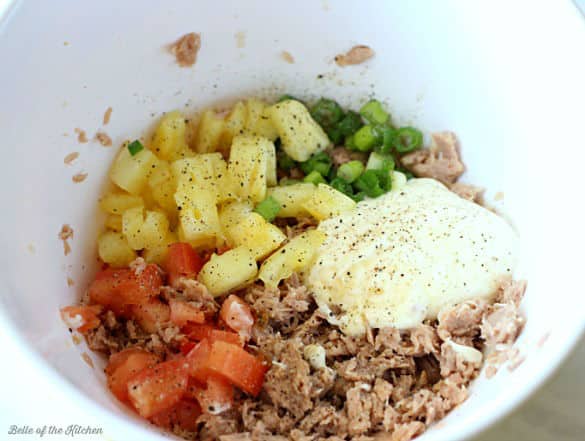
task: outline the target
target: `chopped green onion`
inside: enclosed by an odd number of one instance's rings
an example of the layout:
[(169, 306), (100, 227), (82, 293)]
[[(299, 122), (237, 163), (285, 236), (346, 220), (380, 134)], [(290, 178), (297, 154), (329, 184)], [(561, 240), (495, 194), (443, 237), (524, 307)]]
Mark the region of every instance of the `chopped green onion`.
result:
[(362, 174), (364, 170), (364, 166), (361, 161), (355, 160), (343, 164), (338, 168), (337, 172), (337, 176), (349, 183), (353, 182)]
[(288, 100), (297, 100), (296, 98), (288, 94), (284, 94), (276, 101), (278, 102), (282, 102)]
[(421, 132), (417, 129), (412, 127), (402, 127), (396, 131), (395, 137), (393, 141), (393, 145), (397, 152), (401, 153), (405, 153), (410, 152), (419, 148), (422, 146), (423, 136)]
[(296, 184), (302, 182), (301, 180), (287, 177), (283, 177), (279, 182), (279, 186), (287, 186)]
[(358, 113), (350, 110), (346, 114), (339, 122), (337, 125), (337, 128), (341, 135), (341, 136), (345, 137), (354, 133), (358, 130), (364, 125), (361, 117)]
[(316, 185), (320, 183), (326, 183), (326, 181), (324, 178), (318, 171), (314, 170), (304, 177), (303, 182), (312, 183)]
[(349, 196), (353, 196), (353, 189), (350, 183), (341, 178), (337, 177), (330, 181), (329, 185), (335, 189)]
[(281, 208), (280, 204), (271, 196), (269, 196), (258, 204), (255, 208), (254, 211), (262, 216), (266, 220), (269, 222), (273, 221), (276, 216)]
[(391, 155), (386, 155), (376, 152), (372, 152), (369, 157), (367, 162), (366, 169), (368, 170), (372, 169), (376, 170), (380, 170), (384, 169), (389, 171), (394, 169), (395, 165), (395, 161)]
[(330, 156), (324, 152), (320, 152), (310, 157), (307, 161), (300, 163), (300, 167), (305, 174), (309, 174), (314, 171), (316, 171), (320, 174), (324, 176), (328, 174), (332, 165)]
[(343, 139), (343, 136), (341, 132), (338, 127), (332, 127), (334, 128), (325, 129), (325, 130), (330, 141), (335, 145), (339, 145)]
[(365, 119), (371, 123), (376, 124), (385, 124), (389, 118), (389, 114), (383, 109), (382, 105), (379, 101), (375, 100), (370, 100), (360, 109), (360, 113)]
[(285, 153), (281, 151), (279, 151), (277, 155), (277, 159), (278, 167), (283, 170), (287, 171), (295, 167), (296, 166), (296, 162)]
[(365, 125), (358, 130), (353, 136), (354, 145), (357, 150), (365, 152), (370, 150), (374, 147), (381, 141), (379, 132), (371, 125)]
[(135, 156), (138, 153), (144, 149), (144, 147), (140, 141), (138, 140), (134, 140), (136, 141), (131, 142), (127, 147), (131, 155), (131, 156)]
[(327, 130), (327, 129), (332, 127), (343, 118), (343, 111), (338, 103), (333, 100), (325, 98), (322, 98), (313, 105), (310, 112), (313, 119)]
[(349, 149), (354, 150), (356, 149), (355, 143), (355, 139), (353, 134), (345, 137), (344, 146)]
[(394, 140), (396, 136), (396, 129), (387, 126), (382, 129), (382, 144), (377, 149), (380, 153), (385, 154), (389, 154), (393, 150), (394, 146)]
[(386, 170), (375, 170), (371, 169), (365, 171), (353, 184), (356, 189), (364, 192), (366, 196), (375, 198), (385, 193), (391, 189), (391, 179), (390, 172)]

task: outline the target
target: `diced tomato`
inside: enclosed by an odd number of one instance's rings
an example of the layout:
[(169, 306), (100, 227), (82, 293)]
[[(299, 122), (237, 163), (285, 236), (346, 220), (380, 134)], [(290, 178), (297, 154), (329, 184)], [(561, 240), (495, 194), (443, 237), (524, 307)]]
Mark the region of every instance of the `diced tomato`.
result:
[(201, 341), (204, 339), (209, 339), (210, 335), (214, 328), (211, 324), (196, 324), (190, 323), (182, 328), (182, 330), (189, 339), (197, 341)]
[(69, 306), (65, 307), (60, 310), (62, 320), (70, 327), (81, 333), (85, 333), (98, 327), (101, 322), (98, 316), (104, 308), (100, 305), (92, 305), (90, 306)]
[(193, 378), (199, 382), (205, 384), (209, 376), (209, 372), (206, 367), (206, 365), (211, 349), (211, 344), (207, 339), (203, 339), (187, 354), (186, 359), (188, 366), (188, 374)]
[(149, 264), (138, 276), (134, 270), (126, 269), (116, 269), (108, 268), (99, 272), (89, 289), (89, 293), (91, 301), (104, 306), (112, 310), (117, 314), (124, 314), (126, 311), (125, 306), (129, 305), (145, 303), (157, 295), (162, 284), (162, 279), (161, 274), (157, 266), (153, 264)]
[(203, 324), (205, 321), (205, 315), (203, 311), (189, 303), (185, 301), (173, 299), (169, 299), (170, 311), (170, 320), (178, 326), (183, 326), (189, 322)]
[(244, 343), (238, 334), (232, 332), (215, 329), (212, 325), (204, 324), (188, 324), (183, 329), (183, 331), (188, 338), (192, 340), (199, 341), (206, 339), (212, 343), (216, 341), (223, 341), (241, 346), (243, 346)]
[(184, 394), (187, 388), (188, 376), (185, 359), (183, 357), (164, 362), (150, 368), (144, 370), (134, 377), (128, 384), (128, 396), (131, 403), (142, 417), (148, 418), (172, 407), (180, 401)]
[(197, 276), (203, 265), (203, 260), (191, 246), (189, 243), (174, 243), (169, 247), (164, 267), (168, 274), (169, 278), (169, 282), (172, 286), (180, 277), (190, 278), (194, 278)]
[(199, 392), (199, 390), (204, 389), (205, 389), (205, 382), (203, 382), (199, 381), (192, 377), (189, 377), (187, 388), (187, 389), (184, 396), (185, 399), (193, 400), (197, 401), (197, 396)]
[(229, 327), (247, 340), (250, 338), (252, 329), (254, 322), (254, 318), (251, 310), (249, 306), (244, 300), (237, 296), (232, 294), (223, 303), (220, 312), (220, 317), (226, 324)]
[(192, 341), (185, 341), (181, 344), (180, 348), (180, 352), (184, 355), (187, 355), (196, 345), (196, 343)]
[(105, 370), (107, 377), (108, 385), (113, 394), (121, 401), (128, 402), (128, 382), (132, 379), (139, 373), (145, 369), (150, 368), (157, 364), (159, 360), (157, 356), (144, 350), (136, 348), (130, 348), (114, 354), (110, 358)]
[(231, 408), (234, 398), (232, 385), (222, 377), (214, 375), (210, 375), (207, 381), (205, 388), (196, 389), (196, 396), (203, 412), (214, 414), (219, 414)]
[(157, 299), (154, 299), (149, 302), (130, 306), (130, 312), (131, 318), (135, 319), (138, 324), (148, 333), (155, 333), (164, 324), (170, 321), (171, 312), (170, 307)]
[(205, 368), (216, 374), (223, 376), (233, 384), (251, 395), (256, 396), (260, 392), (268, 366), (251, 354), (247, 352), (239, 346), (221, 341), (215, 341), (212, 345), (209, 355), (205, 364)]
[(156, 425), (163, 428), (170, 429), (177, 426), (184, 430), (191, 431), (197, 431), (197, 426), (196, 421), (201, 413), (201, 409), (198, 402), (189, 400), (183, 399), (173, 406), (152, 416), (151, 421)]

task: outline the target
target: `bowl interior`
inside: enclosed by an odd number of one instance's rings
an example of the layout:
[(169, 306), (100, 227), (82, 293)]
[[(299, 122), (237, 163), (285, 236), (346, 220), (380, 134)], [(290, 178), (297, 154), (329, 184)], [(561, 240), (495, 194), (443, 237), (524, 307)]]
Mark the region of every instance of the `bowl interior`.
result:
[[(200, 108), (250, 95), (273, 97), (286, 92), (306, 99), (322, 96), (334, 97), (344, 105), (357, 106), (373, 95), (385, 101), (398, 124), (412, 123), (428, 132), (449, 129), (458, 134), (468, 169), (463, 180), (488, 188), (487, 197), (518, 229), (525, 247), (518, 276), (530, 280), (523, 308), (529, 321), (517, 344), (527, 360), (513, 372), (504, 369), (490, 381), (482, 375), (474, 384), (470, 399), (424, 435), (421, 440), (458, 440), (491, 423), (533, 390), (561, 360), (584, 327), (582, 291), (577, 284), (577, 251), (583, 240), (582, 217), (576, 209), (579, 169), (584, 157), (582, 141), (575, 133), (582, 125), (584, 58), (573, 55), (584, 51), (585, 39), (582, 21), (570, 4), (533, 5), (528, 14), (519, 4), (483, 7), (467, 2), (403, 2), (383, 5), (372, 1), (297, 1), (285, 6), (277, 2), (217, 0), (212, 8), (202, 2), (147, 2), (106, 1), (75, 7), (64, 1), (19, 4), (0, 29), (2, 96), (0, 103), (0, 132), (3, 136), (4, 171), (0, 178), (4, 210), (1, 239), (0, 300), (3, 312), (2, 325), (32, 351), (41, 371), (70, 382), (69, 397), (89, 397), (111, 422), (149, 439), (159, 437), (118, 405), (104, 387), (103, 362), (82, 345), (75, 345), (59, 318), (58, 309), (79, 299), (96, 268), (95, 239), (102, 220), (95, 206), (114, 155), (122, 141), (145, 134), (163, 112), (179, 108), (191, 116)], [(202, 47), (194, 68), (180, 69), (165, 46), (190, 31), (202, 32)], [(367, 44), (376, 51), (376, 57), (365, 65), (340, 68), (331, 60), (356, 44)], [(58, 235), (63, 223), (73, 227), (72, 252), (65, 257)], [(113, 138), (114, 147), (103, 147), (92, 138), (101, 129)], [(64, 165), (63, 158), (73, 151), (81, 154), (72, 165)], [(89, 143), (78, 143), (75, 128), (86, 131)], [(113, 110), (110, 124), (103, 126), (102, 116), (110, 105)], [(81, 172), (89, 174), (84, 182), (75, 184), (71, 176)], [(89, 367), (80, 355), (87, 350), (96, 368)], [(294, 64), (282, 60), (282, 50), (293, 54)], [(505, 199), (493, 199), (501, 191)]]

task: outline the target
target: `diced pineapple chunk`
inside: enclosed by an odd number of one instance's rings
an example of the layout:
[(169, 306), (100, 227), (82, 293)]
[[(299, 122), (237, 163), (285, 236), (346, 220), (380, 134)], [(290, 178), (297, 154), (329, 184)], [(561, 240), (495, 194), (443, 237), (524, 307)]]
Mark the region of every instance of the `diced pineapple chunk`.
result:
[(270, 143), (265, 143), (264, 147), (266, 151), (266, 157), (267, 161), (266, 166), (266, 182), (268, 186), (273, 186), (277, 185), (277, 167), (276, 150), (274, 145), (271, 141)]
[(221, 137), (224, 130), (225, 121), (216, 115), (215, 111), (211, 110), (207, 110), (202, 115), (200, 119), (195, 140), (195, 148), (198, 153), (207, 153), (216, 151), (220, 144)]
[(200, 154), (195, 157), (176, 161), (171, 164), (172, 173), (177, 186), (184, 185), (190, 186), (194, 184), (209, 191), (215, 195), (216, 203), (221, 203), (232, 200), (236, 198), (236, 190), (234, 186), (234, 182), (227, 172), (227, 164), (220, 153), (208, 153), (204, 154)]
[(234, 243), (233, 238), (230, 237), (229, 232), (232, 226), (239, 224), (242, 220), (246, 218), (248, 214), (252, 212), (253, 207), (250, 201), (233, 201), (224, 205), (223, 205), (219, 211), (219, 220), (223, 234), (227, 239), (229, 243)]
[(235, 135), (243, 133), (247, 117), (247, 109), (243, 102), (237, 102), (233, 107), (225, 120), (225, 125), (221, 143), (224, 146), (230, 146)]
[(313, 120), (307, 108), (301, 102), (294, 100), (286, 100), (271, 106), (268, 110), (272, 123), (276, 128), (282, 142), (282, 148), (291, 158), (297, 161), (306, 161), (312, 155), (323, 150), (329, 146), (330, 142), (326, 134), (316, 121)]
[(100, 209), (106, 213), (121, 215), (127, 209), (144, 205), (144, 202), (141, 197), (125, 193), (116, 192), (114, 193), (109, 193), (100, 198), (99, 203)]
[(281, 280), (288, 278), (295, 272), (299, 272), (313, 263), (317, 250), (325, 240), (325, 234), (317, 230), (310, 230), (295, 237), (265, 260), (260, 269), (258, 278), (263, 281), (266, 286), (276, 288)]
[(234, 181), (239, 196), (243, 199), (249, 199), (254, 202), (258, 202), (264, 199), (266, 195), (267, 183), (267, 168), (269, 154), (269, 150), (274, 148), (272, 142), (265, 138), (240, 135), (234, 137), (230, 153), (228, 170)]
[(168, 236), (165, 238), (164, 242), (158, 245), (147, 248), (143, 250), (142, 255), (146, 262), (151, 263), (155, 263), (161, 265), (164, 263), (168, 250), (169, 245), (178, 242), (178, 238), (176, 234), (171, 231)]
[(154, 153), (147, 149), (143, 149), (133, 156), (125, 144), (121, 149), (110, 171), (110, 179), (119, 187), (134, 195), (138, 195), (142, 192), (153, 169), (152, 167), (158, 160)]
[(136, 258), (136, 253), (129, 245), (124, 235), (117, 232), (109, 231), (102, 234), (98, 239), (98, 254), (102, 261), (116, 267), (125, 267)]
[(208, 262), (203, 267), (199, 275), (199, 279), (208, 289), (212, 295), (218, 296), (234, 289), (240, 288), (254, 281), (258, 271), (254, 255), (247, 247), (237, 247), (226, 252), (220, 255), (213, 254)]
[(229, 229), (229, 236), (232, 242), (231, 245), (236, 246), (244, 246), (251, 250), (257, 260), (264, 258), (281, 245), (286, 239), (285, 234), (276, 226), (268, 222), (261, 216), (257, 213), (251, 212), (240, 222)]
[(356, 205), (355, 201), (344, 194), (325, 184), (319, 184), (312, 197), (305, 202), (303, 206), (315, 219), (320, 220), (326, 219), (354, 209)]
[(105, 221), (105, 226), (109, 229), (116, 232), (122, 232), (122, 216), (120, 215), (108, 214)]
[(152, 173), (148, 181), (148, 186), (153, 199), (166, 213), (173, 224), (176, 219), (177, 209), (174, 194), (176, 190), (176, 184), (169, 163), (166, 161), (159, 161)]
[(179, 211), (179, 240), (189, 242), (193, 247), (210, 246), (214, 246), (222, 240), (221, 227), (220, 229), (215, 195), (208, 190), (195, 185), (189, 186), (185, 185), (181, 185), (175, 194), (175, 198)]
[(184, 116), (178, 111), (174, 111), (164, 115), (155, 131), (152, 141), (152, 150), (156, 153), (159, 158), (172, 161), (181, 158), (192, 156), (194, 153), (189, 149), (186, 138), (186, 133), (187, 125)]
[(138, 250), (153, 247), (164, 243), (169, 234), (169, 221), (163, 213), (155, 211), (148, 210), (145, 215), (143, 207), (136, 207), (128, 210), (122, 215), (123, 232), (131, 248)]
[(308, 216), (309, 212), (305, 209), (304, 204), (307, 201), (312, 197), (316, 190), (315, 185), (310, 183), (299, 183), (287, 186), (268, 188), (268, 196), (271, 196), (280, 204), (281, 208), (277, 214), (277, 217), (301, 217)]
[(273, 124), (267, 111), (268, 107), (266, 103), (256, 99), (250, 99), (246, 101), (247, 114), (246, 123), (244, 130), (244, 134), (252, 136), (261, 136), (273, 141), (279, 136)]

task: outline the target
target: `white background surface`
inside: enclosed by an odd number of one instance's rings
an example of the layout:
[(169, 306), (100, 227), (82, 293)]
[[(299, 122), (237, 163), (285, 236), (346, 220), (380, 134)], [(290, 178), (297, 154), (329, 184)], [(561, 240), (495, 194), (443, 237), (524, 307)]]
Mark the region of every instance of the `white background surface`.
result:
[[(60, 395), (59, 391), (43, 380), (24, 360), (13, 343), (0, 334), (0, 345), (3, 349), (3, 365), (0, 377), (0, 440), (30, 440), (45, 439), (55, 441), (74, 439), (88, 441), (118, 441), (116, 434), (89, 415), (83, 413), (66, 397)], [(517, 410), (495, 426), (472, 441), (583, 441), (585, 435), (585, 416), (583, 410), (585, 402), (585, 382), (582, 377), (585, 370), (585, 339), (582, 340), (572, 355), (547, 384)], [(74, 437), (53, 435), (7, 435), (11, 425), (28, 426), (35, 428), (53, 425), (64, 429), (73, 424), (103, 428), (102, 436), (78, 435)]]

